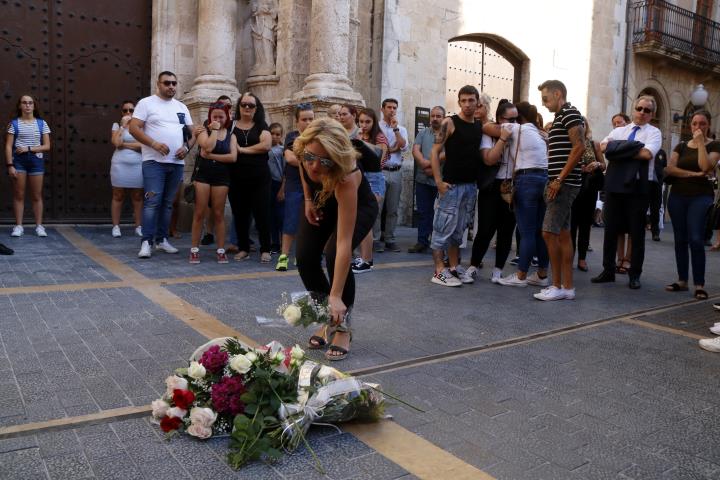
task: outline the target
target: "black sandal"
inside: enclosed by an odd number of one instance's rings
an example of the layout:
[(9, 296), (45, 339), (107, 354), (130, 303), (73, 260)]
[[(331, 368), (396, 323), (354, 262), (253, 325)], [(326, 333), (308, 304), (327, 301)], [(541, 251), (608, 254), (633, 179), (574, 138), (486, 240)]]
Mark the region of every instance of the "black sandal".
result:
[(708, 298), (708, 293), (703, 289), (696, 289), (694, 294), (694, 298), (698, 300), (707, 300)]
[(328, 344), (329, 336), (333, 334), (334, 330), (331, 331), (330, 326), (326, 324), (323, 328), (323, 335), (312, 335), (308, 342), (308, 348), (312, 350), (316, 350), (324, 348)]
[[(349, 353), (347, 349), (338, 345), (330, 344), (327, 351), (325, 353), (325, 358), (329, 361), (339, 361), (345, 359)], [(352, 341), (352, 332), (349, 332), (349, 345)]]
[(687, 291), (689, 290), (687, 286), (688, 285), (683, 286), (676, 282), (673, 283), (668, 285), (666, 285), (665, 290), (669, 292), (674, 292)]

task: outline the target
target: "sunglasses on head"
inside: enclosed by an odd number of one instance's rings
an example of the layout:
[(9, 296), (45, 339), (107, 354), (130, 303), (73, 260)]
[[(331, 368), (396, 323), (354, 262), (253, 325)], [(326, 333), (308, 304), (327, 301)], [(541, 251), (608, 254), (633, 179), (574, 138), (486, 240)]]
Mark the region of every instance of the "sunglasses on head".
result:
[(256, 108), (256, 104), (254, 103), (241, 103), (240, 106), (241, 108), (248, 109), (254, 109)]
[(176, 86), (178, 82), (176, 81), (175, 81), (166, 80), (161, 82), (163, 85), (167, 87), (172, 86)]
[(652, 114), (653, 112), (653, 110), (649, 109), (649, 108), (637, 106), (635, 109), (635, 111), (640, 112), (642, 112), (646, 114)]
[(311, 163), (318, 160), (323, 167), (329, 168), (333, 166), (333, 161), (330, 159), (318, 156), (306, 151), (305, 150), (303, 157), (304, 163)]
[(132, 113), (134, 112), (134, 108), (123, 108), (122, 111), (124, 113)]

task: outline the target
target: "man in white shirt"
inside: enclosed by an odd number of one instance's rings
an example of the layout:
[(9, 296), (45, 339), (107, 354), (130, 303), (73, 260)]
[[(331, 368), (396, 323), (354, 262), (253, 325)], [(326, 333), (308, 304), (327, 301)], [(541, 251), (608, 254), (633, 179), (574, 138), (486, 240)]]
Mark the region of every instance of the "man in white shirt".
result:
[(656, 109), (655, 99), (650, 96), (641, 96), (636, 100), (633, 115), (633, 122), (625, 126), (614, 129), (601, 143), (601, 150), (605, 152), (610, 141), (615, 140), (632, 140), (644, 143), (643, 147), (630, 162), (638, 161), (640, 166), (635, 180), (628, 183), (616, 183), (610, 181), (614, 169), (633, 168), (629, 162), (608, 159), (605, 187), (606, 196), (604, 205), (605, 223), (603, 249), (603, 271), (591, 280), (594, 283), (615, 282), (615, 257), (618, 233), (622, 227), (626, 227), (632, 241), (631, 266), (629, 270), (629, 286), (632, 290), (641, 288), (640, 277), (644, 260), (646, 215), (649, 204), (649, 182), (653, 180), (654, 160), (662, 144), (662, 136), (660, 130), (649, 123)]
[[(402, 186), (402, 155), (409, 150), (407, 130), (399, 125), (396, 117), (398, 106), (398, 101), (392, 98), (388, 98), (382, 101), (382, 112), (383, 118), (378, 125), (388, 141), (388, 156), (382, 167), (386, 185), (386, 193), (383, 199), (386, 212), (385, 226), (383, 235), (385, 243), (384, 247), (379, 241), (381, 236), (381, 214), (377, 219), (373, 229), (373, 237), (376, 243), (376, 251), (383, 251), (387, 249), (394, 252), (399, 252), (400, 248), (396, 244), (395, 234)], [(380, 213), (384, 207), (381, 203)]]
[(168, 242), (168, 228), (172, 211), (172, 203), (182, 179), (185, 156), (195, 142), (195, 136), (191, 129), (192, 121), (189, 111), (183, 103), (174, 99), (177, 89), (177, 79), (175, 73), (164, 71), (158, 75), (157, 94), (141, 99), (136, 106), (129, 128), (132, 135), (142, 144), (144, 196), (143, 217), (143, 236), (138, 257), (148, 259), (151, 255), (151, 248), (154, 243), (156, 249), (171, 253), (178, 253), (177, 249)]

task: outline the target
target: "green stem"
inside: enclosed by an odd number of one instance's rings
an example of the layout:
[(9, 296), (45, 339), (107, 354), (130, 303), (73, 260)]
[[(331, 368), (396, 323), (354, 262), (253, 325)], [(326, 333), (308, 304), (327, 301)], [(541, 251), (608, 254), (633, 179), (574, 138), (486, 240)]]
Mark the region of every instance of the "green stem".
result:
[(427, 412), (409, 403), (393, 395), (385, 392), (366, 383), (364, 385), (380, 393), (385, 396), (386, 396), (407, 406), (417, 411), (423, 413)]

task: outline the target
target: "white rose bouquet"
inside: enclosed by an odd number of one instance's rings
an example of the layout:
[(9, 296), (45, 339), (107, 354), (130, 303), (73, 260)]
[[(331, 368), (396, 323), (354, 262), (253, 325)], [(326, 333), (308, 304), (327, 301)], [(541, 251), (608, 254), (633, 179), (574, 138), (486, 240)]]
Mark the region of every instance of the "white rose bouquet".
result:
[(285, 293), (282, 294), (283, 301), (277, 309), (277, 313), (282, 316), (287, 324), (293, 326), (301, 326), (306, 327), (312, 324), (326, 324), (330, 322), (330, 316), (327, 295), (314, 292), (294, 292), (289, 295)]

